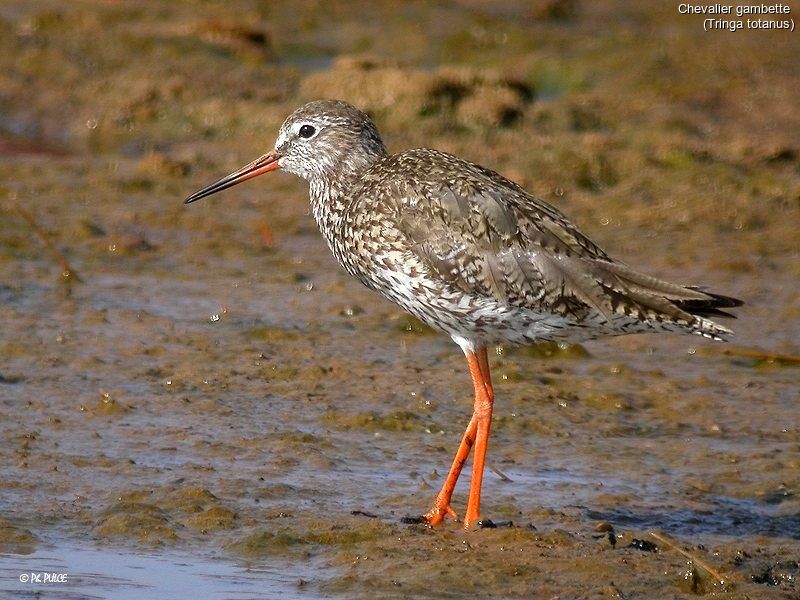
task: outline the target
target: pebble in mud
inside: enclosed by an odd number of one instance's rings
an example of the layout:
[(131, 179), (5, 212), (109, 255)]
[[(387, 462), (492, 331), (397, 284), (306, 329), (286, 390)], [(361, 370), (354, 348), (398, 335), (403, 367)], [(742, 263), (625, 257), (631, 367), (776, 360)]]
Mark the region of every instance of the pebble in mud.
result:
[(601, 540), (601, 545), (606, 548), (615, 548), (617, 541), (617, 535), (612, 524), (606, 521), (601, 521), (596, 524), (594, 528), (595, 533), (592, 537), (595, 539)]
[(630, 542), (627, 547), (633, 548), (645, 552), (658, 552), (658, 546), (654, 543), (644, 539), (633, 538)]

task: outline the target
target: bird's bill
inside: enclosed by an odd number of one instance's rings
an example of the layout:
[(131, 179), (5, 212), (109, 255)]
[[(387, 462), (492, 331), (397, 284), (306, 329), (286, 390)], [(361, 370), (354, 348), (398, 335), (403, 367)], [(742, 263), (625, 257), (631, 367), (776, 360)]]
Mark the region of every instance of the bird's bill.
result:
[(213, 194), (231, 187), (237, 184), (260, 175), (264, 173), (278, 169), (279, 166), (278, 161), (280, 157), (277, 151), (273, 150), (259, 158), (211, 184), (189, 196), (185, 201), (186, 204), (190, 203)]

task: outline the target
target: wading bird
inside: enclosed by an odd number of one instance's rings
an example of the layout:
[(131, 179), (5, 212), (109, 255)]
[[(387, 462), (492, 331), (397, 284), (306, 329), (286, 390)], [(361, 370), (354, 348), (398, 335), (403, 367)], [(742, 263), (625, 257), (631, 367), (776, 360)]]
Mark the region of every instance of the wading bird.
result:
[(492, 170), (433, 149), (416, 149), (388, 155), (374, 122), (360, 110), (342, 101), (321, 99), (296, 109), (281, 126), (273, 150), (185, 199), (187, 204), (272, 170), (285, 170), (309, 181), (312, 213), (333, 255), (347, 272), (435, 329), (447, 333), (465, 354), (474, 389), (473, 412), (445, 481), (424, 519), (433, 526), (448, 516), (458, 519), (450, 501), (458, 478), (473, 446), (472, 476), (464, 525), (467, 530), (478, 521), (482, 480), (494, 399), (486, 347), (499, 344), (522, 345), (545, 341), (571, 342), (639, 332), (672, 332), (696, 334), (719, 341), (733, 332), (706, 317), (732, 316), (720, 309), (739, 306), (743, 302), (695, 287), (670, 283), (634, 270), (607, 255), (558, 210)]

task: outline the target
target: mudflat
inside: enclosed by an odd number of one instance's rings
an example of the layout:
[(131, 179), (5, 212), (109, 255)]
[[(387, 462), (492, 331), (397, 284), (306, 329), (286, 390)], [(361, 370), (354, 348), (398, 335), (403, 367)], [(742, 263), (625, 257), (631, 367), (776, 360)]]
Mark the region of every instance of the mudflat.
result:
[[(259, 3), (8, 0), (0, 6), (0, 459), (0, 591), (7, 592), (125, 594), (134, 563), (157, 593), (167, 565), (201, 565), (182, 579), (199, 593), (244, 581), (250, 596), (582, 598), (796, 598), (800, 590), (800, 237), (800, 128), (798, 34), (779, 30), (703, 31), (703, 16), (680, 14), (674, 4), (563, 1), (423, 3)], [(391, 151), (428, 145), (497, 169), (565, 212), (609, 253), (644, 272), (743, 298), (733, 343), (720, 344), (689, 336), (638, 335), (571, 346), (500, 348), (492, 358), (497, 397), (482, 506), (485, 527), (467, 534), (451, 521), (436, 529), (403, 522), (428, 510), (471, 411), (471, 388), (459, 349), (340, 272), (310, 217), (305, 183), (277, 173), (190, 206), (181, 204), (186, 195), (270, 149), (278, 127), (293, 107), (320, 96), (346, 99), (372, 114)], [(16, 578), (38, 556), (79, 571), (101, 554), (126, 557), (106, 563), (106, 581), (87, 576), (42, 587)], [(467, 476), (455, 496), (455, 509), (464, 512)]]

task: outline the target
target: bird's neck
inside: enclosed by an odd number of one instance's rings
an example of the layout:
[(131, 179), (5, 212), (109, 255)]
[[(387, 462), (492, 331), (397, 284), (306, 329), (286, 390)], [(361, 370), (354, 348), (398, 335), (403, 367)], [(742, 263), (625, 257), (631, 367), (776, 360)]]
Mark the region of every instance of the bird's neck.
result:
[(338, 182), (326, 181), (321, 178), (310, 180), (310, 197), (312, 214), (321, 232), (330, 245), (331, 239), (340, 228), (346, 212), (348, 191), (352, 185), (342, 185)]
[(321, 185), (312, 181), (310, 185), (310, 191), (312, 214), (329, 248), (339, 264), (351, 274), (356, 276), (349, 246), (351, 236), (347, 233), (352, 184), (343, 186), (337, 183), (328, 183)]
[(348, 254), (345, 247), (348, 237), (345, 230), (348, 223), (348, 212), (353, 199), (352, 192), (367, 171), (385, 156), (385, 149), (382, 153), (362, 156), (357, 162), (352, 160), (339, 165), (335, 174), (311, 178), (309, 182), (312, 214), (335, 257), (347, 269), (346, 258)]

